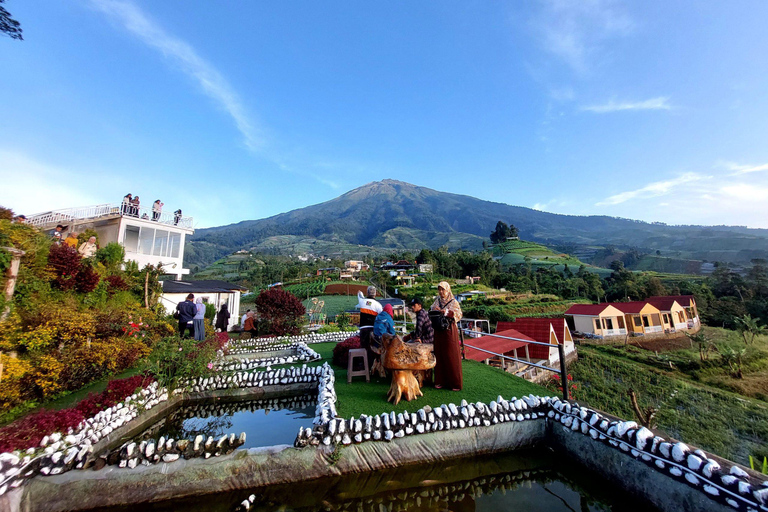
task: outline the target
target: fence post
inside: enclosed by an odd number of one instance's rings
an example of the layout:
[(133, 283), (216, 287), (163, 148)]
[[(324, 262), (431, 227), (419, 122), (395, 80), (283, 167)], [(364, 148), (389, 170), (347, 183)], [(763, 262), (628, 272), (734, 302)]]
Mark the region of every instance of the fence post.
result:
[(564, 400), (569, 400), (569, 388), (567, 378), (567, 371), (566, 366), (564, 345), (562, 342), (557, 344), (560, 362), (560, 370), (562, 390)]
[(465, 355), (464, 336), (464, 332), (462, 328), (460, 327), (458, 323), (455, 324), (459, 332), (460, 336), (461, 356), (462, 360), (465, 360)]

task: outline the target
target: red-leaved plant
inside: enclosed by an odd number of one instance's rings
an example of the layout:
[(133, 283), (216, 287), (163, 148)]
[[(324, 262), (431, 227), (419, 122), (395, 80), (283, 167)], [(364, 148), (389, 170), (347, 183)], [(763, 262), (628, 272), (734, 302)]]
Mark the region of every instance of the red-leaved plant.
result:
[(342, 368), (347, 368), (348, 354), (350, 349), (360, 348), (360, 336), (353, 336), (334, 346), (332, 360), (333, 364)]
[(0, 429), (0, 453), (26, 449), (38, 446), (44, 437), (55, 432), (60, 432), (66, 434), (69, 429), (74, 429), (85, 419), (93, 416), (97, 413), (120, 402), (140, 388), (145, 387), (152, 382), (151, 378), (143, 376), (136, 376), (128, 378), (110, 381), (105, 391), (97, 394), (92, 393), (74, 407), (55, 411), (45, 409), (20, 419)]

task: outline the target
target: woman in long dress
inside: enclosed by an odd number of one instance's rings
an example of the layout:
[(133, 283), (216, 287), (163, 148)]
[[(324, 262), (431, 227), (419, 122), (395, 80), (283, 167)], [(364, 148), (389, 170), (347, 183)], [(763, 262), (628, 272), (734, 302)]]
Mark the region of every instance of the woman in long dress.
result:
[(447, 282), (443, 281), (438, 284), (438, 296), (431, 307), (431, 311), (440, 311), (446, 316), (452, 319), (448, 329), (444, 330), (435, 329), (434, 338), (434, 351), (436, 359), (436, 365), (434, 369), (434, 381), (436, 389), (444, 388), (458, 391), (462, 389), (463, 383), (460, 348), (457, 323), (463, 316), (459, 303), (455, 299)]

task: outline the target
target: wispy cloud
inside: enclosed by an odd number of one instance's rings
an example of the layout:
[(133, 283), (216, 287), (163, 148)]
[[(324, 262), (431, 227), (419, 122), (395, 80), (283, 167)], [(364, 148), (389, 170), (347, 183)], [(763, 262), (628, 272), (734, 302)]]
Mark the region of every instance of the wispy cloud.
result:
[(596, 206), (600, 206), (617, 205), (635, 199), (646, 199), (660, 196), (664, 196), (679, 190), (680, 185), (711, 179), (711, 176), (707, 176), (696, 173), (685, 173), (673, 179), (654, 182), (637, 189), (624, 192), (610, 196), (604, 200), (596, 203)]
[(257, 152), (263, 147), (264, 143), (245, 111), (240, 98), (220, 72), (211, 64), (199, 56), (190, 44), (169, 34), (147, 16), (133, 3), (119, 0), (90, 0), (93, 6), (119, 23), (145, 44), (157, 50), (180, 67), (189, 77), (196, 81), (206, 95), (210, 98), (230, 116), (243, 137), (245, 145), (252, 151)]
[(657, 97), (642, 101), (632, 102), (619, 102), (615, 100), (610, 100), (607, 104), (584, 106), (579, 109), (583, 111), (588, 111), (596, 113), (609, 113), (623, 111), (652, 110), (670, 110), (674, 107), (670, 105), (668, 97)]
[(768, 164), (754, 165), (744, 165), (731, 162), (722, 162), (722, 165), (727, 169), (732, 171), (731, 176), (736, 176), (753, 173), (759, 172), (768, 171)]
[(543, 13), (533, 22), (540, 38), (540, 43), (545, 50), (561, 59), (577, 73), (585, 73), (590, 69), (592, 60), (601, 46), (607, 39), (628, 34), (633, 30), (634, 24), (630, 17), (623, 11), (620, 3), (609, 0), (543, 0)]

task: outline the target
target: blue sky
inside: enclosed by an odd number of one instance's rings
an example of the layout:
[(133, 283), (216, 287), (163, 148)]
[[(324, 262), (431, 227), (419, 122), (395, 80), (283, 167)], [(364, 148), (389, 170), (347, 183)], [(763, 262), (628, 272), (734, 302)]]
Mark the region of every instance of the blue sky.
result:
[(613, 2), (602, 0), (507, 2), (438, 1), (430, 2), (203, 1), (167, 2), (131, 0), (7, 0), (4, 5), (22, 25), (24, 42), (0, 36), (0, 109), (0, 204), (26, 214), (57, 208), (118, 202), (127, 191), (141, 196), (143, 206), (162, 198), (168, 211), (183, 208), (199, 228), (264, 217), (325, 201), (368, 182), (392, 178), (440, 190), (559, 213), (608, 215), (676, 224), (734, 224), (768, 228), (768, 30), (768, 2), (664, 1)]

